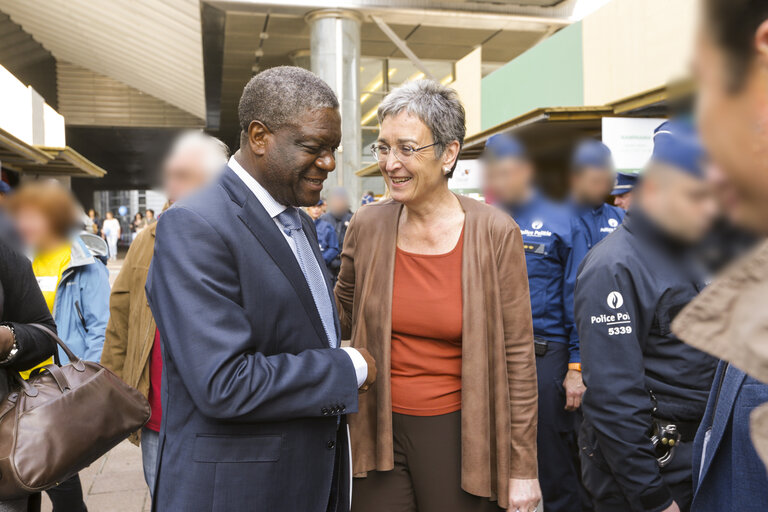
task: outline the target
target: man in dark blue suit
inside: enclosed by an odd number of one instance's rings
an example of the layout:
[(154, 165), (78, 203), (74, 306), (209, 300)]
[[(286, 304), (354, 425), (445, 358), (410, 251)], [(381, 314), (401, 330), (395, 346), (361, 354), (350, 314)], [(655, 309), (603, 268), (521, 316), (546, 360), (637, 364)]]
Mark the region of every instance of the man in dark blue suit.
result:
[(238, 110), (242, 131), (241, 146), (218, 182), (168, 209), (159, 222), (154, 256), (147, 283), (147, 295), (162, 338), (164, 370), (162, 386), (163, 415), (153, 510), (195, 512), (227, 511), (336, 512), (349, 511), (350, 467), (345, 414), (357, 411), (358, 388), (366, 390), (376, 376), (374, 362), (364, 350), (339, 349), (339, 327), (330, 285), (311, 220), (296, 207), (317, 204), (324, 179), (335, 169), (334, 153), (341, 141), (339, 104), (332, 90), (315, 75), (299, 68), (279, 67), (257, 74), (245, 87)]
[(693, 471), (694, 495), (691, 512), (719, 512), (725, 510), (737, 510), (743, 512), (762, 512), (768, 510), (768, 474), (751, 441), (749, 430), (751, 412), (758, 406), (768, 401), (768, 386), (747, 375), (737, 368), (721, 362), (717, 370), (705, 414), (695, 440), (693, 458)]

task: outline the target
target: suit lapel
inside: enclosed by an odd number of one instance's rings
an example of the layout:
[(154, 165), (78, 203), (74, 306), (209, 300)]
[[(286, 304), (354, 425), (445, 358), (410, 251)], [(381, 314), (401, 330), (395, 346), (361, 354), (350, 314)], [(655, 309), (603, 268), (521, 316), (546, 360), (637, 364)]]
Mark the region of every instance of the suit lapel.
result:
[(719, 395), (715, 406), (714, 415), (712, 421), (712, 432), (710, 440), (707, 446), (701, 473), (699, 477), (699, 483), (703, 482), (707, 472), (716, 453), (729, 422), (737, 396), (746, 376), (743, 372), (729, 365), (726, 369)]
[(222, 185), (228, 192), (233, 201), (241, 207), (238, 216), (256, 238), (285, 276), (293, 287), (324, 347), (327, 347), (327, 337), (308, 285), (295, 256), (280, 230), (259, 201), (234, 172), (228, 168), (222, 180)]

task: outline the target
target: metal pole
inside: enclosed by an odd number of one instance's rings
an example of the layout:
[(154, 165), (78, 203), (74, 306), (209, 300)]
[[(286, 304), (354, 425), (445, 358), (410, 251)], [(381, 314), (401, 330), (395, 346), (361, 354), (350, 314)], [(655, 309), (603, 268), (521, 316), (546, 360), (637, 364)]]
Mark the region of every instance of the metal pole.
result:
[(310, 26), (311, 70), (326, 81), (338, 96), (342, 121), (342, 143), (337, 155), (336, 164), (336, 171), (326, 182), (326, 189), (342, 185), (349, 195), (352, 205), (357, 204), (362, 194), (360, 179), (354, 174), (361, 166), (361, 125), (359, 80), (360, 54), (360, 31), (361, 19), (359, 14), (353, 11), (339, 10), (321, 10), (308, 13), (306, 19)]

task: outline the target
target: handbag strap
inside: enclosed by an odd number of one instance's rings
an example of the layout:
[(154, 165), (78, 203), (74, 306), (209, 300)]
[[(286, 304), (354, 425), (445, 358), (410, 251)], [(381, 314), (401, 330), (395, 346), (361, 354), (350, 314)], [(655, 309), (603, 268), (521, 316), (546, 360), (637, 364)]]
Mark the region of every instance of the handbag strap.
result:
[(72, 352), (59, 336), (50, 329), (42, 324), (31, 323), (26, 325), (34, 327), (46, 334), (55, 341), (68, 357), (72, 365), (77, 371), (81, 372), (85, 370), (85, 366), (82, 360)]

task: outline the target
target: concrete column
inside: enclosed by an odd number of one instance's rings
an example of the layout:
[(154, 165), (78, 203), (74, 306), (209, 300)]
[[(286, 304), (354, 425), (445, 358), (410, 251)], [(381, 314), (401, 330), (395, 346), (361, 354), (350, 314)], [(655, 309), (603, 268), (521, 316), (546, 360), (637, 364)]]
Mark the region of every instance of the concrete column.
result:
[(326, 182), (325, 189), (342, 186), (346, 189), (353, 207), (358, 204), (362, 193), (360, 180), (354, 173), (360, 169), (361, 155), (361, 135), (359, 89), (360, 45), (360, 31), (361, 19), (359, 14), (353, 11), (341, 10), (317, 10), (307, 14), (306, 19), (310, 26), (311, 70), (327, 82), (334, 91), (339, 99), (342, 122), (342, 143), (337, 154), (336, 170)]

